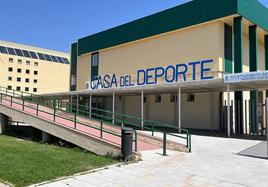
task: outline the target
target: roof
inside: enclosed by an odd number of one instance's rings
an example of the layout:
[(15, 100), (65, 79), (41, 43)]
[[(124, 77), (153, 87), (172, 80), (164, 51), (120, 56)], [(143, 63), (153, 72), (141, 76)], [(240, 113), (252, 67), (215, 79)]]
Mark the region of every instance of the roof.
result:
[(105, 31), (94, 34), (78, 40), (78, 54), (79, 56), (84, 54), (100, 50), (146, 38), (195, 25), (233, 15), (239, 14), (260, 27), (266, 31), (268, 31), (268, 9), (256, 0), (194, 0), (189, 2), (161, 12), (136, 20), (113, 28)]

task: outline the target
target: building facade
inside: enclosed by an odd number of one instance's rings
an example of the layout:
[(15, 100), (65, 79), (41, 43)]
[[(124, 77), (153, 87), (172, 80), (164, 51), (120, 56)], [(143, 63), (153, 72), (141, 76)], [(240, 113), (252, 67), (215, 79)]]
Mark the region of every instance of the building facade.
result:
[(0, 41), (0, 86), (19, 91), (23, 91), (35, 94), (53, 93), (56, 92), (69, 91), (70, 85), (69, 77), (70, 73), (70, 69), (69, 54), (35, 47), (13, 43), (4, 41)]
[[(225, 74), (260, 71), (268, 70), (268, 10), (256, 0), (221, 0), (217, 1), (203, 0), (196, 0), (140, 19), (81, 39), (72, 44), (71, 62), (71, 89), (81, 94), (80, 102), (87, 104), (89, 100), (88, 95), (93, 96), (92, 105), (116, 112), (134, 115), (146, 119), (159, 120), (175, 126), (186, 128), (226, 131), (224, 122), (227, 96), (223, 78)], [(262, 117), (258, 117), (258, 106), (262, 107), (266, 93), (262, 90), (257, 90), (248, 89), (252, 91), (236, 91), (231, 94), (232, 106), (233, 132), (240, 134), (257, 133)], [(263, 124), (261, 130), (265, 129)]]

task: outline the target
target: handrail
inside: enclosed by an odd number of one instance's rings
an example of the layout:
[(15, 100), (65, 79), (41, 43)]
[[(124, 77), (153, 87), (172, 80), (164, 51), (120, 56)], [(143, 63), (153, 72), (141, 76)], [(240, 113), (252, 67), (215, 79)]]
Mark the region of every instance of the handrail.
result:
[[(11, 95), (16, 98), (22, 99), (22, 100), (49, 107), (61, 111), (66, 112), (70, 114), (80, 116), (86, 118), (92, 119), (96, 121), (100, 121), (103, 123), (109, 123), (115, 126), (120, 127), (124, 125), (135, 127), (137, 129), (147, 130), (152, 132), (152, 136), (154, 136), (154, 132), (158, 132), (175, 137), (181, 138), (186, 140), (186, 146), (191, 153), (191, 136), (190, 132), (186, 129), (175, 127), (159, 121), (144, 119), (132, 115), (119, 113), (101, 109), (87, 106), (75, 103), (67, 102), (68, 101), (61, 102), (57, 102), (56, 97), (46, 97), (32, 94), (27, 92), (12, 90), (10, 90), (4, 87), (0, 86), (0, 93), (2, 94)], [(164, 128), (170, 128), (171, 132), (166, 129)], [(186, 135), (186, 137), (179, 135), (178, 134)], [(143, 126), (140, 125), (143, 121)], [(114, 120), (114, 123), (110, 122)]]

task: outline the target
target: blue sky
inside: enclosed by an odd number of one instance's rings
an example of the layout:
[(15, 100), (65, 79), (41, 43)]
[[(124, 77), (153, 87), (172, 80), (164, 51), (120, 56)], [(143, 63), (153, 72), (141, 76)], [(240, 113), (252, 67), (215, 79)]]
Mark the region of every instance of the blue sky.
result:
[[(189, 1), (190, 0), (3, 0), (1, 3), (1, 15), (0, 40), (4, 40), (42, 47), (62, 51), (68, 52), (71, 44), (78, 39), (97, 32), (143, 17)], [(265, 5), (268, 7), (268, 0), (259, 0)]]

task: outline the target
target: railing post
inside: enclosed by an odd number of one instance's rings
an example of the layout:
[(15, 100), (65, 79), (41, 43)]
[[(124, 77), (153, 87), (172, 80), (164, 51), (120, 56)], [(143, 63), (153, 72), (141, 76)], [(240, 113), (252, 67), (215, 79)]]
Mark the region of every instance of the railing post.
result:
[(23, 98), (22, 103), (23, 101), (22, 110), (24, 111), (25, 104), (25, 100)]
[(154, 136), (154, 125), (152, 121), (152, 136)]
[(167, 156), (166, 151), (166, 145), (167, 141), (166, 138), (167, 138), (166, 135), (167, 137), (166, 133), (163, 133), (163, 156)]
[(189, 152), (190, 154), (192, 150), (191, 143), (191, 135), (190, 133), (188, 138), (189, 138), (188, 142), (189, 140), (189, 147), (188, 150), (189, 148)]
[(53, 115), (53, 122), (57, 121), (56, 120), (56, 108), (54, 106), (53, 110), (54, 108)]
[(137, 146), (138, 140), (137, 132), (136, 130), (134, 136), (135, 134), (135, 152), (139, 151), (138, 150), (138, 144)]
[(0, 97), (1, 100), (0, 100), (2, 104), (2, 93), (1, 94), (1, 99)]
[(76, 123), (77, 119), (77, 114), (75, 112), (74, 117), (74, 129), (76, 129), (76, 127), (77, 121)]
[(39, 104), (37, 102), (37, 108), (36, 115), (38, 116)]
[(100, 135), (101, 140), (103, 137), (103, 121), (101, 121)]
[(12, 106), (13, 98), (14, 97), (10, 96), (11, 100), (10, 101), (10, 106)]

